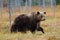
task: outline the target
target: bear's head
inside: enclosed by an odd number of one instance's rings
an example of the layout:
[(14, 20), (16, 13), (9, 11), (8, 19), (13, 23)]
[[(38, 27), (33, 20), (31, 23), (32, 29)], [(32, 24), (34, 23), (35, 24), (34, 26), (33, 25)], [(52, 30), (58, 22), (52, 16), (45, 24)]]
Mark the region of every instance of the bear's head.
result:
[(33, 12), (28, 16), (32, 19), (30, 20), (37, 20), (39, 22), (40, 21), (44, 21), (46, 18), (46, 12), (42, 12), (36, 11), (38, 12)]
[(40, 12), (38, 11), (36, 15), (35, 13), (37, 20), (44, 21), (46, 18), (46, 12)]

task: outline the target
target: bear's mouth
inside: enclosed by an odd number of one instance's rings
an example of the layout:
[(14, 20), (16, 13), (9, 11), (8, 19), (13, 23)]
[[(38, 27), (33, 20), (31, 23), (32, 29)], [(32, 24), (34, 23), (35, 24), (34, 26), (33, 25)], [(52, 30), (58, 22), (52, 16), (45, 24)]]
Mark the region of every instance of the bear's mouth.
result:
[(44, 19), (40, 21), (45, 21), (47, 19)]

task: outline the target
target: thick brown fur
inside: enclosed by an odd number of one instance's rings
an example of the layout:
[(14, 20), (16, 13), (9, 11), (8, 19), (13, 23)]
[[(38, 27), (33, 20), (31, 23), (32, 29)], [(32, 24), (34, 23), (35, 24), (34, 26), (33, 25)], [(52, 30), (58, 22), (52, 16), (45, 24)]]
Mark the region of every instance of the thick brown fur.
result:
[[(37, 14), (33, 14), (29, 16), (28, 16), (24, 14), (20, 15), (19, 16), (15, 18), (14, 23), (12, 25), (10, 30), (12, 31), (10, 32), (18, 32), (16, 31), (26, 33), (26, 31), (30, 30), (33, 34), (37, 29), (37, 31), (41, 31), (43, 34), (44, 32), (43, 28), (39, 26), (41, 21), (41, 18), (37, 18), (41, 16), (40, 13), (40, 12), (35, 13)], [(30, 18), (30, 16), (31, 16), (31, 17)]]

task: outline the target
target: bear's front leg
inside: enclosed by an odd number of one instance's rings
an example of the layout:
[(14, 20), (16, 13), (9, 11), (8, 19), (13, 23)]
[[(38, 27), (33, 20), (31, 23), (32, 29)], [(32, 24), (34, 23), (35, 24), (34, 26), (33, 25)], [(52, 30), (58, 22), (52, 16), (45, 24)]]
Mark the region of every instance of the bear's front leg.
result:
[(42, 31), (40, 32), (44, 33), (44, 31), (42, 27), (41, 28), (40, 23), (38, 23), (37, 26), (37, 31)]
[(34, 25), (30, 27), (31, 34), (32, 32), (34, 34), (36, 30), (37, 26), (36, 28), (36, 25)]

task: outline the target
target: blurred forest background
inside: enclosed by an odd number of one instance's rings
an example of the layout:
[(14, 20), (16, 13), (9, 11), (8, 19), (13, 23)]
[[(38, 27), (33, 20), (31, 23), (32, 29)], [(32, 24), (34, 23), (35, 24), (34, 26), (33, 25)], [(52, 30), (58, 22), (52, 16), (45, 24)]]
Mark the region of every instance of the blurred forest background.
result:
[[(43, 3), (42, 2), (43, 0), (38, 1), (36, 0), (32, 0), (32, 6), (34, 6), (38, 5), (39, 1), (41, 6)], [(7, 3), (8, 5), (9, 0), (4, 0), (3, 5), (5, 7), (7, 7)], [(23, 7), (25, 5), (25, 1), (27, 0), (21, 0), (22, 4)], [(56, 5), (60, 5), (60, 0), (56, 0)], [(14, 1), (17, 1), (15, 0), (11, 0), (13, 3), (14, 5)], [(49, 0), (45, 0), (47, 4), (47, 1), (49, 1)], [(17, 2), (16, 3), (17, 5)]]

